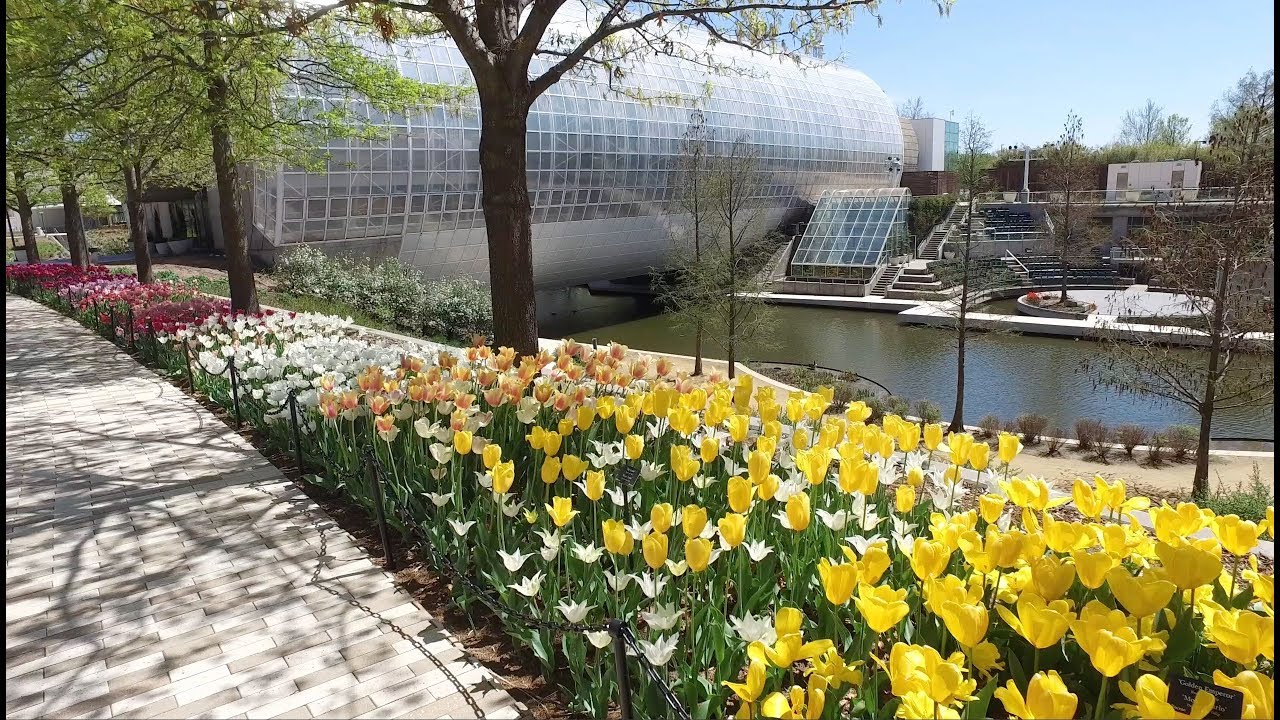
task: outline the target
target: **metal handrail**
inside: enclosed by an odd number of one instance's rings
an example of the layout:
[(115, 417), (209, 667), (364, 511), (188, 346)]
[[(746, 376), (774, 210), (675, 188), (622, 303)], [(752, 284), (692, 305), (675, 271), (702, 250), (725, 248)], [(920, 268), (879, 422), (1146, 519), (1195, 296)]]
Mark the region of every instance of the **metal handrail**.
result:
[[(1185, 187), (1181, 188), (1143, 188), (1083, 190), (1071, 194), (1082, 203), (1125, 204), (1139, 204), (1185, 202), (1227, 202), (1235, 199), (1238, 187)], [(1039, 204), (1063, 200), (1063, 193), (1056, 191), (1037, 191), (1028, 193), (993, 192), (985, 193), (977, 199), (982, 204), (1026, 203)], [(1272, 195), (1271, 188), (1265, 188), (1263, 197), (1270, 199)], [(1009, 199), (1008, 195), (1014, 195), (1015, 199)]]

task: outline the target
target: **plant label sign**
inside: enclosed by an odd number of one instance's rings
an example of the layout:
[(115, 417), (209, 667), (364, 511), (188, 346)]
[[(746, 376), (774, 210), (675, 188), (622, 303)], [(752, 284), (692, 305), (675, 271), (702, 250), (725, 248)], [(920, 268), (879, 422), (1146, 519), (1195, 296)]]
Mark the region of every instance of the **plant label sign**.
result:
[(1206, 717), (1215, 720), (1237, 719), (1243, 716), (1244, 696), (1242, 692), (1180, 675), (1172, 675), (1168, 699), (1173, 708), (1182, 714), (1189, 714), (1198, 692), (1202, 690), (1214, 696), (1214, 704)]
[(621, 468), (617, 476), (618, 483), (624, 487), (629, 487), (633, 486), (640, 475), (640, 470), (638, 467), (629, 466)]

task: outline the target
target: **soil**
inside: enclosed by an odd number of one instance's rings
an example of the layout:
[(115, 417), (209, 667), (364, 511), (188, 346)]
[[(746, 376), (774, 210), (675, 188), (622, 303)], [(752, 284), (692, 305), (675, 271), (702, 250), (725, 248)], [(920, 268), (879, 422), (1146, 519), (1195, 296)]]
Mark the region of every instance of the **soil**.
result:
[[(466, 615), (452, 603), (453, 590), (451, 581), (428, 566), (404, 543), (392, 540), (393, 559), (398, 570), (391, 573), (398, 588), (407, 593), (462, 645), (469, 656), (495, 674), (503, 689), (528, 708), (527, 717), (536, 720), (583, 720), (586, 716), (569, 711), (567, 700), (559, 690), (545, 681), (540, 664), (530, 651), (514, 647), (494, 614), (481, 606)], [(248, 424), (235, 429), (233, 416), (226, 409), (204, 396), (187, 392), (191, 396), (251, 444), (289, 480), (309, 497), (363, 548), (376, 566), (385, 567), (385, 557), (376, 522), (364, 509), (341, 496), (304, 482), (291, 454), (269, 447), (267, 437)]]

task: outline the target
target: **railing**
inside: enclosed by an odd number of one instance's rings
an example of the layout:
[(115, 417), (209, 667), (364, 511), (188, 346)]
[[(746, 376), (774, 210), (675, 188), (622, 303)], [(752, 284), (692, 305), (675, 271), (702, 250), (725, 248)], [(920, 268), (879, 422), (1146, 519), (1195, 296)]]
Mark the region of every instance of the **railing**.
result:
[[(1233, 187), (1206, 187), (1202, 188), (1157, 188), (1113, 190), (1083, 190), (1072, 193), (1072, 198), (1083, 204), (1126, 204), (1192, 202), (1228, 202), (1235, 198), (1237, 189)], [(1065, 193), (1057, 191), (1037, 191), (1028, 193), (1016, 192), (995, 192), (982, 194), (978, 201), (983, 204), (1027, 202), (1037, 204), (1065, 201)], [(1268, 188), (1264, 197), (1271, 198), (1271, 192)]]

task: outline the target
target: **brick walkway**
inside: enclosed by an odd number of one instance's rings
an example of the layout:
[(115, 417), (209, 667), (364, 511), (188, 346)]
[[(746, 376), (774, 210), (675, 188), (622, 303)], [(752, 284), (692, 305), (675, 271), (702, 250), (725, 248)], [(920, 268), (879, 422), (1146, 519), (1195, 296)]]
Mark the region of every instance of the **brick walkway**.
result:
[(457, 644), (379, 570), (347, 534), (255, 450), (199, 404), (69, 319), (28, 300), (6, 296), (6, 717), (13, 718), (78, 717), (316, 717), (517, 718), (520, 709), (488, 671), (466, 659)]

